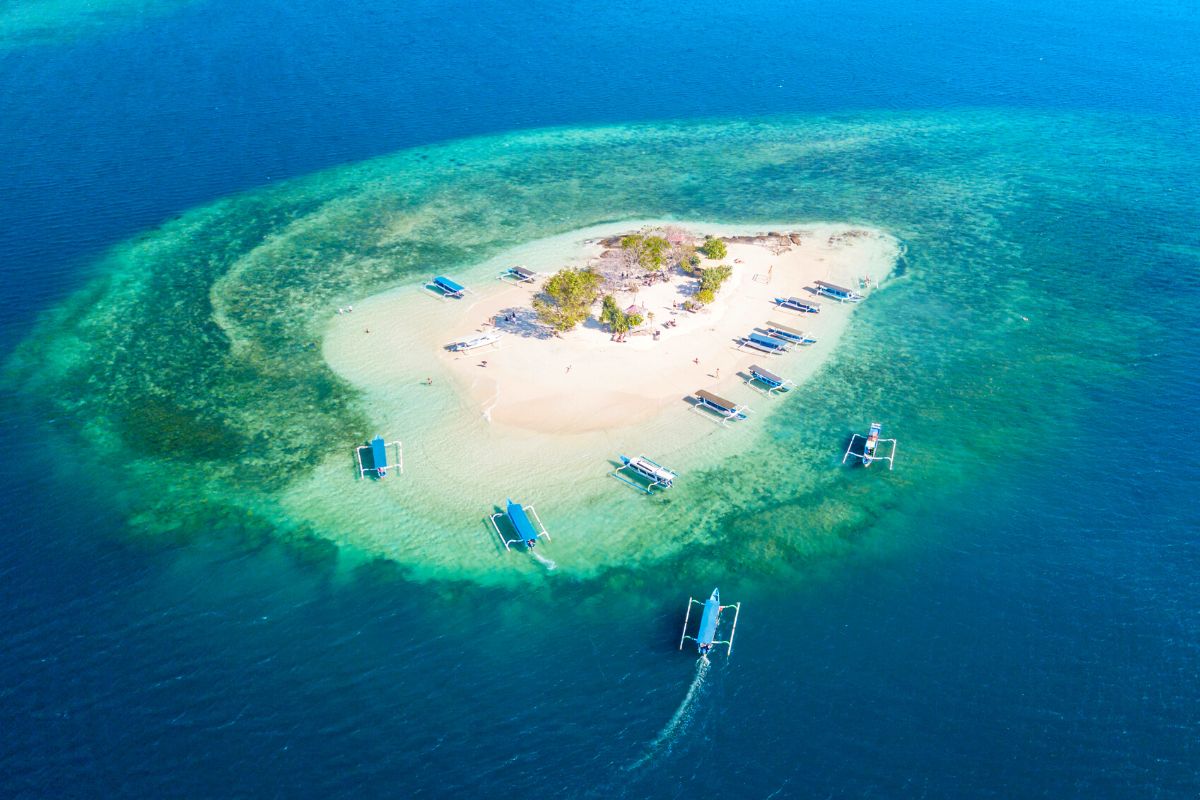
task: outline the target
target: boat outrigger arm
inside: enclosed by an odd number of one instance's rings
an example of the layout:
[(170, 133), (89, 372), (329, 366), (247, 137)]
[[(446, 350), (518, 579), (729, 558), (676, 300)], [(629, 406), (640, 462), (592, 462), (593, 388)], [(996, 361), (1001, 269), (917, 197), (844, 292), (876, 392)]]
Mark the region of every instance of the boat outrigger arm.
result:
[[(529, 550), (533, 550), (539, 537), (543, 536), (549, 541), (550, 537), (535, 509), (532, 505), (524, 506), (507, 498), (505, 512), (499, 512), (491, 515), (490, 520), (506, 550), (509, 550), (512, 544), (522, 544)], [(506, 516), (517, 537), (509, 540), (501, 530), (497, 522), (497, 517)], [(537, 524), (536, 529), (529, 517), (531, 513)]]
[[(676, 472), (642, 455), (632, 458), (621, 456), (622, 465), (614, 470), (611, 475), (621, 481), (650, 495), (655, 488), (671, 489), (674, 481), (678, 476)], [(648, 480), (648, 485), (631, 479), (630, 475), (635, 475)]]
[[(889, 465), (889, 470), (894, 469), (894, 458), (897, 447), (897, 439), (880, 439), (879, 434), (882, 427), (880, 423), (873, 423), (868, 435), (853, 434), (842, 460), (843, 465), (852, 456), (861, 460), (863, 466), (868, 467), (875, 461), (886, 461)], [(860, 439), (864, 441), (861, 452), (853, 452), (854, 444)], [(880, 445), (890, 445), (887, 455), (882, 455)]]
[[(365, 478), (367, 473), (373, 473), (377, 479), (386, 478), (389, 470), (394, 466), (404, 473), (402, 444), (400, 441), (388, 442), (381, 436), (376, 436), (366, 445), (356, 447), (356, 457), (361, 478)], [(371, 466), (365, 466), (363, 460), (363, 451), (371, 451)], [(389, 462), (389, 452), (394, 455), (394, 459)]]
[[(681, 651), (685, 640), (690, 639), (696, 642), (698, 651), (701, 656), (706, 656), (715, 645), (727, 645), (727, 655), (731, 654), (740, 608), (740, 602), (727, 605), (720, 605), (719, 590), (715, 588), (709, 598), (703, 602), (690, 597), (679, 646)], [(728, 640), (717, 640), (721, 612), (730, 607), (736, 609)], [(693, 604), (701, 606), (703, 610), (696, 635), (692, 636), (688, 634), (688, 625)]]

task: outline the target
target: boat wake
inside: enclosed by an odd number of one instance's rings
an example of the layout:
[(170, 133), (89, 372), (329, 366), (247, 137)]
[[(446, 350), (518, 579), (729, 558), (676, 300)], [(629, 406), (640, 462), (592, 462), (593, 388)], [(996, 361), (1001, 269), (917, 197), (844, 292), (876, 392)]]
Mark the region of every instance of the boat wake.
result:
[(551, 559), (545, 557), (535, 550), (530, 552), (534, 559), (545, 565), (548, 570), (555, 570), (557, 566), (556, 562)]
[(704, 685), (705, 679), (712, 662), (705, 656), (701, 656), (697, 664), (696, 674), (684, 698), (669, 721), (661, 730), (640, 759), (631, 765), (626, 767), (626, 771), (633, 771), (650, 761), (660, 753), (669, 754), (680, 734), (685, 732), (694, 715), (694, 706)]

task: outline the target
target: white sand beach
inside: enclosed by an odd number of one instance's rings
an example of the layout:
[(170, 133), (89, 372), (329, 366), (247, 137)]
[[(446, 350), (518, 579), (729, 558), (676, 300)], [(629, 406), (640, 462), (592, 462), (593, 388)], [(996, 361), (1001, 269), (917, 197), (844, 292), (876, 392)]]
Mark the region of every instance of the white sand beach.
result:
[[(601, 240), (652, 224), (640, 221), (607, 224), (527, 244), (464, 270), (430, 265), (429, 277), (443, 272), (473, 290), (463, 299), (440, 299), (413, 283), (353, 303), (353, 311), (331, 309), (321, 349), (332, 370), (359, 389), (372, 429), (338, 434), (349, 441), (378, 434), (404, 442), (405, 474), (385, 489), (362, 482), (345, 483), (345, 459), (334, 457), (284, 499), (296, 516), (326, 529), (359, 528), (347, 541), (410, 563), (476, 563), (486, 572), (494, 557), (486, 523), (463, 510), (490, 508), (507, 496), (545, 502), (538, 507), (554, 536), (555, 552), (572, 554), (573, 569), (596, 569), (619, 556), (601, 520), (572, 515), (560, 498), (570, 496), (570, 509), (605, 498), (623, 509), (638, 498), (613, 492), (614, 482), (606, 479), (617, 455), (644, 453), (684, 472), (705, 468), (748, 448), (769, 413), (790, 403), (786, 395), (767, 398), (743, 383), (747, 366), (757, 363), (800, 384), (814, 374), (832, 351), (857, 305), (817, 298), (808, 291), (818, 279), (857, 289), (861, 276), (885, 283), (899, 253), (898, 240), (878, 230), (831, 224), (763, 228), (677, 222), (691, 232), (729, 237), (727, 257), (704, 265), (728, 264), (733, 272), (713, 302), (695, 314), (672, 307), (693, 292), (697, 280), (675, 273), (670, 280), (615, 297), (622, 308), (634, 305), (655, 316), (645, 331), (620, 342), (593, 320), (558, 338), (536, 323), (530, 302), (541, 285), (511, 285), (496, 278), (505, 267), (520, 263), (546, 276), (566, 266), (585, 267), (603, 251)], [(781, 356), (737, 349), (739, 339), (770, 320), (811, 333), (819, 341)], [(691, 413), (690, 395), (702, 388), (753, 408), (750, 420), (725, 427), (707, 413)], [(445, 345), (473, 334), (499, 329), (504, 334), (499, 344), (461, 354), (448, 351)], [(427, 548), (427, 535), (398, 537), (376, 521), (402, 513), (408, 527), (440, 537), (446, 547)], [(791, 295), (820, 300), (820, 314), (796, 314), (776, 309), (773, 298)], [(649, 547), (646, 554), (681, 546), (674, 536)], [(789, 233), (786, 245), (778, 238), (752, 238), (769, 230)]]
[[(796, 381), (803, 378), (836, 341), (853, 306), (813, 295), (814, 281), (825, 280), (857, 289), (862, 276), (879, 280), (889, 272), (896, 257), (896, 240), (882, 232), (855, 227), (826, 225), (788, 230), (783, 245), (764, 235), (762, 244), (730, 240), (726, 259), (704, 261), (704, 266), (728, 263), (734, 272), (711, 304), (694, 313), (680, 308), (695, 290), (695, 279), (677, 272), (669, 280), (615, 295), (620, 308), (635, 306), (652, 321), (620, 343), (595, 318), (558, 337), (538, 322), (530, 302), (542, 283), (513, 285), (469, 269), (471, 294), (462, 299), (442, 300), (412, 292), (385, 295), (359, 304), (355, 312), (337, 317), (326, 341), (326, 354), (337, 371), (351, 379), (369, 374), (374, 385), (381, 380), (412, 381), (414, 348), (434, 352), (439, 370), (426, 378), (453, 380), (476, 412), (496, 425), (546, 433), (579, 433), (637, 424), (681, 403), (698, 388), (723, 393), (743, 383), (748, 366), (757, 362)], [(782, 357), (738, 348), (741, 338), (772, 320), (816, 336), (818, 343)], [(464, 353), (449, 352), (446, 343), (488, 330), (503, 333), (500, 343)], [(821, 314), (798, 314), (776, 308), (774, 298), (794, 295), (821, 302)], [(602, 246), (594, 236), (581, 249), (563, 254), (562, 263), (578, 266), (599, 255)], [(436, 322), (402, 325), (404, 318), (418, 322), (409, 307), (416, 302), (435, 312)]]
[[(620, 343), (594, 319), (560, 337), (551, 336), (537, 323), (529, 302), (536, 289), (523, 286), (492, 287), (479, 301), (465, 305), (446, 339), (497, 329), (505, 334), (499, 344), (462, 354), (443, 351), (440, 357), (446, 368), (493, 423), (546, 433), (577, 433), (636, 424), (679, 405), (698, 388), (726, 394), (744, 382), (747, 368), (755, 362), (789, 377), (809, 370), (789, 363), (810, 353), (776, 356), (738, 347), (743, 337), (773, 321), (818, 337), (815, 353), (832, 347), (851, 309), (810, 293), (815, 281), (826, 280), (857, 288), (859, 277), (888, 271), (896, 252), (893, 238), (856, 228), (857, 234), (846, 238), (844, 229), (797, 234), (800, 242), (786, 247), (730, 242), (725, 260), (734, 270), (713, 303), (692, 314), (681, 307), (694, 290), (697, 280), (677, 273), (663, 283), (616, 295), (620, 308), (634, 307), (653, 318), (644, 328)], [(775, 308), (775, 297), (799, 296), (822, 303), (821, 314), (799, 314)], [(720, 262), (705, 259), (706, 267)]]

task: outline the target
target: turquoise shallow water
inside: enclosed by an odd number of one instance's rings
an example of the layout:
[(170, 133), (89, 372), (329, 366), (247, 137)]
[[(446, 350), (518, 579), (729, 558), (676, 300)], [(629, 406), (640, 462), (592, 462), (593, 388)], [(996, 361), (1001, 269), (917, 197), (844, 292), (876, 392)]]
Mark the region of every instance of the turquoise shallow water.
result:
[[(3, 214), (5, 372), (0, 625), (0, 784), (7, 796), (466, 795), (485, 797), (1195, 797), (1198, 640), (1197, 455), (1178, 441), (1198, 400), (1196, 195), (1194, 18), (1183, 6), (804, 6), (804, 28), (761, 24), (766, 6), (591, 9), (531, 5), (473, 6), (470, 25), (454, 4), (241, 6), (216, 2), (0, 54)], [(599, 568), (546, 573), (496, 555), (466, 567), (374, 558), (284, 514), (276, 499), (329, 448), (330, 432), (369, 426), (369, 410), (307, 350), (314, 310), (409, 280), (429, 263), (468, 264), (538, 236), (635, 216), (742, 223), (836, 219), (881, 227), (906, 241), (907, 255), (889, 286), (861, 308), (825, 370), (757, 428), (746, 451), (681, 483), (667, 504), (621, 495), (622, 559)], [(685, 601), (715, 585), (743, 606), (735, 651), (698, 676), (693, 657), (675, 649)], [(839, 468), (843, 440), (877, 415), (901, 441), (894, 473)], [(562, 497), (564, 519), (594, 513), (616, 484)], [(297, 459), (296, 474), (261, 474), (280, 456)], [(397, 535), (414, 534), (414, 519), (398, 515)], [(598, 69), (595, 52), (628, 54)]]
[[(470, 140), (416, 150), (223, 201), (112, 251), (97, 280), (51, 317), (19, 355), (9, 374), (56, 417), (73, 417), (80, 438), (72, 443), (112, 478), (136, 528), (149, 535), (231, 524), (382, 549), (416, 574), (497, 580), (508, 565), (481, 542), (477, 551), (438, 530), (461, 525), (464, 510), (454, 496), (404, 497), (396, 510), (417, 506), (380, 532), (342, 527), (311, 498), (315, 516), (299, 511), (294, 495), (313, 469), (345, 454), (348, 431), (365, 438), (384, 421), (324, 364), (317, 343), (334, 308), (385, 289), (464, 267), (510, 246), (615, 219), (714, 219), (767, 226), (787, 216), (878, 226), (903, 239), (907, 250), (886, 289), (862, 309), (834, 360), (779, 413), (761, 420), (768, 432), (653, 505), (618, 496), (611, 481), (541, 488), (561, 528), (601, 517), (626, 533), (575, 565), (646, 563), (679, 553), (767, 571), (862, 535), (878, 515), (922, 487), (940, 488), (963, 480), (963, 465), (996, 462), (1070, 434), (1087, 419), (1086, 387), (1145, 357), (1140, 327), (1151, 323), (1106, 300), (1135, 293), (1144, 273), (1104, 269), (1113, 251), (1141, 249), (1139, 242), (1097, 241), (1088, 228), (1054, 226), (1059, 210), (1096, 196), (1087, 171), (1095, 163), (1144, 160), (1152, 148), (1163, 175), (1178, 167), (1158, 149), (1162, 134), (1145, 121), (976, 111), (562, 129)], [(882, 481), (835, 468), (847, 436), (875, 418), (902, 440), (902, 470)], [(507, 456), (498, 450), (445, 480), (452, 485), (473, 471), (502, 472)], [(322, 471), (333, 493), (351, 490), (349, 470)], [(1074, 142), (1045, 152), (1038, 144), (1069, 125)], [(439, 441), (446, 435), (433, 423), (404, 437)], [(1132, 200), (1123, 186), (1112, 193), (1109, 219)], [(601, 525), (587, 527), (586, 539), (606, 536)], [(1034, 240), (1020, 235), (1031, 225), (1045, 230)], [(1036, 408), (1070, 409), (1070, 413), (1038, 414)]]

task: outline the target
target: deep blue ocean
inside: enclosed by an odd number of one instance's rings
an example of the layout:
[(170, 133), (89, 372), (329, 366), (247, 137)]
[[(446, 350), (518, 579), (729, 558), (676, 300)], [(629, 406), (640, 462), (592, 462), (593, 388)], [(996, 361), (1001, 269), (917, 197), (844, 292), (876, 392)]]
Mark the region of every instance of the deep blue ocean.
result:
[[(1045, 436), (1010, 453), (992, 441), (942, 485), (905, 487), (922, 502), (886, 508), (863, 538), (842, 549), (734, 584), (744, 605), (734, 658), (715, 660), (695, 698), (669, 726), (697, 672), (693, 658), (674, 649), (683, 599), (712, 587), (650, 570), (564, 584), (529, 598), (464, 582), (414, 580), (384, 560), (346, 569), (336, 555), (218, 528), (158, 538), (137, 535), (107, 484), (66, 467), (73, 454), (47, 448), (46, 433), (63, 424), (4, 389), (0, 505), (0, 795), (7, 797), (632, 797), (1197, 798), (1200, 785), (1200, 452), (1189, 441), (1199, 400), (1200, 184), (1194, 164), (1177, 172), (1117, 168), (1103, 184), (1140, 198), (1113, 212), (1080, 199), (1046, 206), (1047, 232), (1021, 227), (1026, 255), (1065, 230), (1082, 231), (1077, 251), (1101, 254), (1107, 235), (1130, 264), (1172, 230), (1172, 247), (1147, 260), (1143, 277), (1102, 301), (1105, 315), (1129, 314), (1128, 329), (1106, 324), (1083, 350), (1135, 354), (1072, 388), (1074, 409), (1032, 395), (1021, 409)], [(35, 36), (0, 3), (0, 348), (6, 359), (47, 312), (87, 284), (104, 252), (215, 199), (425, 144), (514, 130), (648, 121), (964, 110), (1093, 115), (1162, 131), (1164, 164), (1200, 153), (1200, 12), (1193, 3), (698, 2), (689, 4), (502, 2), (359, 3), (196, 0), (83, 25), (68, 2), (50, 9)], [(1073, 283), (1104, 284), (1104, 270), (1031, 285), (1072, 299)], [(1071, 354), (1047, 337), (1047, 360)]]

